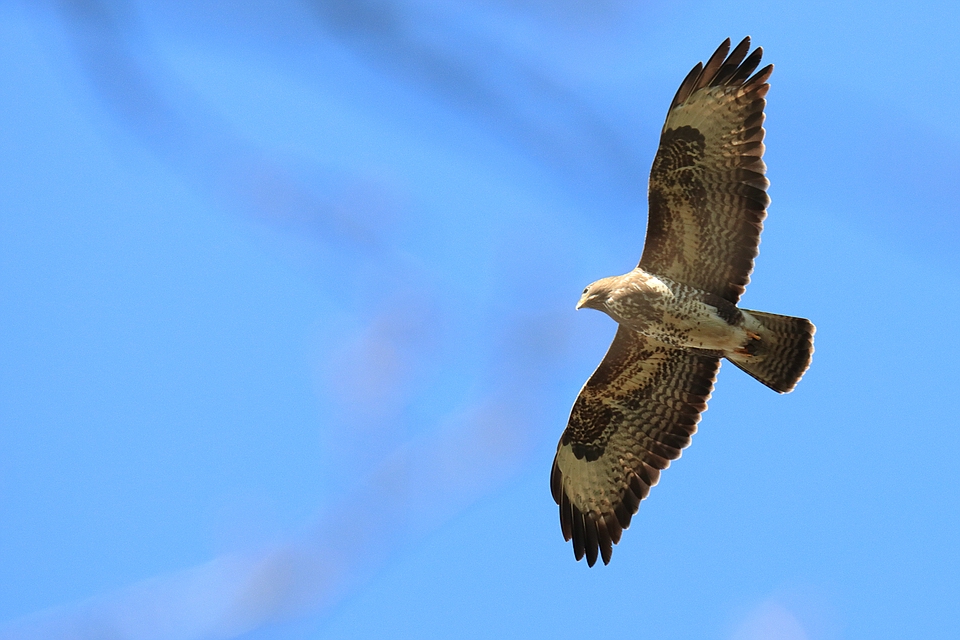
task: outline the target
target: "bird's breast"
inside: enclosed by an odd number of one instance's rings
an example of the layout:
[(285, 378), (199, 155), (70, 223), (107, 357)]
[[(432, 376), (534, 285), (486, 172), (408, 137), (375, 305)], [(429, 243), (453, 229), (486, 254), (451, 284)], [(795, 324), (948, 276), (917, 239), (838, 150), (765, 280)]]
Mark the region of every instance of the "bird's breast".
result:
[(746, 335), (741, 326), (741, 314), (733, 304), (695, 289), (657, 279), (620, 290), (608, 304), (610, 314), (618, 323), (658, 341), (679, 347), (721, 351), (732, 351), (741, 345)]

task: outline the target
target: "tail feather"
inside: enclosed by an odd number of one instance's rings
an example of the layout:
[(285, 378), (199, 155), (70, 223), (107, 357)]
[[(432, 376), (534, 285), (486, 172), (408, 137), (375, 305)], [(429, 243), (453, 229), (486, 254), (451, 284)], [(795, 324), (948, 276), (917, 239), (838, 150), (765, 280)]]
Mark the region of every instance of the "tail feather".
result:
[(751, 328), (759, 337), (748, 344), (745, 349), (747, 353), (728, 354), (728, 359), (739, 368), (765, 385), (780, 393), (787, 393), (793, 390), (811, 363), (813, 351), (813, 338), (816, 328), (808, 319), (750, 310), (742, 310), (758, 321), (759, 327)]

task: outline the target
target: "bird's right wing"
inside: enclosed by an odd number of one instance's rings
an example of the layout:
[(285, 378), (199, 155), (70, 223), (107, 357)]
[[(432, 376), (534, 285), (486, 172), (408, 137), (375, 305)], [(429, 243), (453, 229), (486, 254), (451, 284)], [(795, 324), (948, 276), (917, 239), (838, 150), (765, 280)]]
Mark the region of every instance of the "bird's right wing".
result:
[(572, 538), (575, 556), (579, 561), (585, 554), (591, 567), (600, 554), (605, 564), (610, 560), (612, 549), (660, 474), (689, 444), (712, 390), (719, 364), (718, 357), (700, 355), (655, 342), (629, 329), (620, 326), (606, 356), (580, 392), (558, 447), (551, 474), (551, 491), (560, 509), (561, 529), (566, 541)]

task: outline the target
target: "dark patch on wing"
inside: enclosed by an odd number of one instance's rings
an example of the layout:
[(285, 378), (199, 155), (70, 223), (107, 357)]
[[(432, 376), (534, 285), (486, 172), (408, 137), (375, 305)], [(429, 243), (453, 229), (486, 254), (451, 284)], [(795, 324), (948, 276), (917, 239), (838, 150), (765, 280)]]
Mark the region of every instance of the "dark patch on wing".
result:
[(568, 426), (561, 439), (564, 444), (571, 444), (575, 455), (578, 459), (586, 456), (591, 461), (596, 459), (604, 452), (604, 444), (603, 433), (615, 426), (618, 419), (623, 417), (618, 411), (609, 405), (598, 406), (585, 399), (583, 394), (578, 398), (572, 410)]
[(651, 181), (648, 197), (650, 211), (645, 249), (657, 255), (671, 255), (681, 262), (686, 262), (682, 243), (684, 234), (670, 228), (676, 222), (662, 213), (688, 202), (695, 202), (698, 206), (694, 208), (695, 212), (702, 209), (705, 192), (704, 185), (695, 168), (703, 156), (705, 141), (700, 131), (689, 126), (684, 126), (677, 129), (671, 129), (663, 132), (659, 149), (654, 161), (652, 175), (670, 175), (674, 180), (667, 186), (662, 181)]
[(604, 453), (604, 447), (600, 444), (577, 442), (573, 442), (571, 446), (573, 453), (577, 459), (585, 459), (589, 462), (592, 462), (598, 459)]
[(747, 57), (750, 41), (746, 38), (727, 56), (729, 39), (716, 51), (706, 65), (698, 64), (681, 84), (668, 114), (650, 176), (648, 229), (640, 266), (645, 270), (718, 295), (735, 304), (749, 281), (769, 200), (763, 160), (763, 111), (772, 65), (749, 77), (759, 64), (762, 53), (760, 47)]
[(698, 129), (687, 125), (674, 129), (665, 130), (662, 134), (660, 144), (662, 151), (656, 158), (656, 166), (662, 171), (674, 171), (687, 167), (693, 167), (702, 159), (705, 146), (705, 139), (703, 135)]
[[(719, 363), (718, 357), (697, 354), (656, 343), (629, 329), (620, 327), (602, 363), (584, 386), (574, 405), (567, 427), (560, 441), (551, 476), (551, 490), (560, 510), (561, 529), (566, 540), (572, 539), (577, 560), (586, 556), (591, 567), (599, 556), (608, 564), (615, 544), (664, 468), (688, 445), (711, 392)], [(561, 450), (570, 446), (571, 457), (561, 460)]]

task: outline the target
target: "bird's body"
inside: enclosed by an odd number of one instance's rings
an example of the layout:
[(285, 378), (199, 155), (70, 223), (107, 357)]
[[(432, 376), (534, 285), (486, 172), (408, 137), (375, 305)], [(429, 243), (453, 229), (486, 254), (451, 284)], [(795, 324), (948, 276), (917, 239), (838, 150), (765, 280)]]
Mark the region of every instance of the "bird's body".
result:
[(609, 314), (620, 326), (608, 352), (577, 397), (557, 451), (551, 475), (551, 492), (560, 509), (561, 528), (565, 539), (572, 540), (576, 559), (609, 562), (613, 548), (662, 472), (689, 444), (710, 396), (721, 359), (726, 359), (778, 393), (791, 392), (811, 362), (815, 327), (806, 319), (738, 308), (738, 302), (750, 278), (769, 199), (763, 159), (764, 109), (771, 65), (753, 75), (763, 52), (759, 48), (747, 57), (750, 43), (747, 37), (731, 52), (728, 39), (705, 64), (698, 64), (683, 81), (669, 109), (650, 176), (647, 236), (639, 265), (627, 274), (600, 279), (586, 288), (576, 308), (594, 308)]
[(590, 286), (577, 308), (592, 308), (605, 312), (621, 325), (662, 344), (680, 348), (694, 349), (709, 355), (725, 356), (747, 348), (755, 333), (756, 320), (719, 296), (672, 280), (666, 277), (650, 274), (639, 267), (626, 274), (603, 279)]

